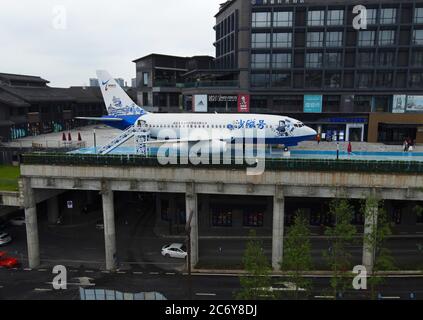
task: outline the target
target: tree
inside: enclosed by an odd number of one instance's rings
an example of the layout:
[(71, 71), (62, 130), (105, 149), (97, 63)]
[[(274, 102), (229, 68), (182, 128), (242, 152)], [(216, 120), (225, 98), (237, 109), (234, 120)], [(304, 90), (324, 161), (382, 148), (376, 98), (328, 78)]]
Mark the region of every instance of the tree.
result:
[(303, 272), (311, 270), (312, 264), (310, 235), (309, 225), (301, 210), (299, 210), (296, 215), (293, 225), (289, 229), (284, 244), (284, 257), (280, 264), (282, 270), (288, 271), (288, 275), (289, 281), (295, 285), (294, 298), (298, 300), (300, 287), (307, 290), (311, 289), (311, 281), (303, 277)]
[[(368, 227), (369, 232), (364, 234), (364, 245), (369, 247), (373, 252), (373, 267), (371, 271), (368, 275), (368, 284), (370, 285), (371, 297), (372, 299), (376, 299), (376, 291), (377, 287), (384, 283), (385, 279), (377, 275), (378, 271), (394, 270), (394, 260), (389, 249), (386, 248), (386, 242), (388, 238), (392, 233), (391, 228), (391, 224), (387, 212), (384, 207), (383, 202), (372, 195), (369, 195), (362, 205), (362, 211), (365, 217), (365, 227)], [(374, 209), (377, 210), (376, 214), (377, 214), (376, 218), (374, 217), (375, 213)]]
[(244, 267), (247, 274), (240, 277), (241, 290), (236, 294), (236, 298), (242, 300), (257, 300), (265, 298), (274, 299), (274, 294), (269, 290), (271, 287), (271, 273), (272, 269), (270, 263), (264, 253), (263, 250), (262, 242), (257, 239), (255, 230), (251, 230), (249, 235), (251, 240), (247, 244), (243, 259)]
[(328, 263), (332, 273), (330, 284), (335, 299), (337, 298), (339, 292), (344, 292), (351, 284), (351, 261), (351, 255), (347, 248), (353, 243), (354, 237), (357, 232), (356, 227), (352, 224), (353, 214), (354, 210), (347, 199), (333, 199), (330, 204), (330, 213), (335, 220), (334, 226), (326, 227), (325, 234), (328, 238), (330, 247), (327, 253), (326, 250), (323, 254)]

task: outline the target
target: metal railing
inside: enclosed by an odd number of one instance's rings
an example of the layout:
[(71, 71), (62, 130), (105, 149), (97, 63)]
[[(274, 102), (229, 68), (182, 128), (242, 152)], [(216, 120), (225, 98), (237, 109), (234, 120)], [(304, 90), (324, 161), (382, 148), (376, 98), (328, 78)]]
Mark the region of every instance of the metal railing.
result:
[[(178, 164), (161, 165), (156, 157), (144, 157), (136, 155), (98, 155), (47, 153), (31, 153), (22, 155), (22, 163), (29, 165), (99, 166), (118, 166), (163, 167), (189, 167), (196, 168), (240, 170), (249, 167), (254, 167), (257, 165), (240, 164), (236, 164), (234, 159), (231, 164), (212, 164), (212, 157), (208, 164), (191, 165), (188, 160), (188, 164), (179, 164), (183, 161), (177, 161)], [(388, 161), (366, 160), (346, 160), (324, 159), (266, 159), (266, 170), (275, 171), (310, 171), (333, 172), (354, 172), (377, 173), (394, 173), (423, 174), (423, 162), (417, 161)]]
[(194, 88), (215, 87), (239, 87), (239, 81), (233, 80), (229, 80), (231, 81), (200, 81), (194, 82), (180, 83), (161, 81), (157, 81), (154, 83), (154, 87), (165, 87), (170, 88), (168, 87), (177, 88)]

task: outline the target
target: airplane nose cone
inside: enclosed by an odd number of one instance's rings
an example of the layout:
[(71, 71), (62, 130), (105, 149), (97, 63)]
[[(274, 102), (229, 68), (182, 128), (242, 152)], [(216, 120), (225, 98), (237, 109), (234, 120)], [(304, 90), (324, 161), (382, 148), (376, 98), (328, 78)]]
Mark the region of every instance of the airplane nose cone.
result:
[(317, 136), (317, 131), (309, 127), (308, 126), (309, 135), (312, 136)]

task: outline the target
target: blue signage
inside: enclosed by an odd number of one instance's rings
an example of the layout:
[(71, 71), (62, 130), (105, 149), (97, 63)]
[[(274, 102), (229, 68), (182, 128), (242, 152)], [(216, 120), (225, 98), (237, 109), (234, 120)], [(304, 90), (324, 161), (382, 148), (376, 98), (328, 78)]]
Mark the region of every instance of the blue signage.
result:
[(304, 112), (307, 113), (322, 113), (323, 98), (322, 95), (305, 95), (304, 98)]

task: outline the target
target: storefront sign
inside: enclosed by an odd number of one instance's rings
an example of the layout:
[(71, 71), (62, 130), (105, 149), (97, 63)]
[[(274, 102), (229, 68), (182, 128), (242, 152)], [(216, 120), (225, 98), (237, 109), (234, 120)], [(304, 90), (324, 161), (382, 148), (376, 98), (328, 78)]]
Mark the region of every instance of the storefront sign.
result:
[(208, 97), (208, 101), (211, 102), (237, 102), (238, 98), (238, 96), (234, 95), (209, 95)]
[(195, 95), (194, 94), (193, 99), (194, 112), (201, 112), (206, 113), (208, 110), (208, 102), (207, 95)]
[(406, 95), (395, 95), (393, 98), (393, 104), (392, 113), (405, 113), (407, 97)]
[(406, 109), (407, 112), (423, 112), (423, 96), (408, 96), (407, 100)]
[(322, 95), (305, 95), (304, 98), (304, 112), (307, 113), (322, 113), (323, 98)]
[(242, 94), (238, 95), (238, 112), (241, 113), (249, 113), (250, 111), (250, 95), (246, 94)]

